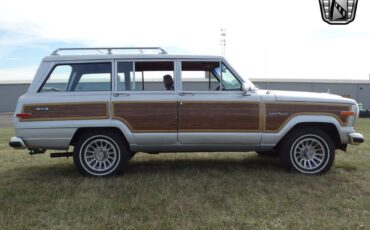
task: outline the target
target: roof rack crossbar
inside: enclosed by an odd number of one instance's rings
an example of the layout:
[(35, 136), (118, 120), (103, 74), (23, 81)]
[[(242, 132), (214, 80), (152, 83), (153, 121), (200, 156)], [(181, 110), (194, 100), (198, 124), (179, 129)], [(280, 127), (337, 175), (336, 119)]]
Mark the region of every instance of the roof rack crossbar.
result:
[(163, 48), (159, 47), (94, 47), (92, 48), (59, 48), (52, 52), (51, 55), (60, 55), (60, 52), (63, 51), (79, 51), (96, 50), (97, 52), (102, 54), (101, 50), (105, 50), (108, 52), (105, 54), (112, 54), (112, 50), (136, 50), (143, 54), (146, 49), (146, 51), (150, 50), (154, 50), (158, 51), (158, 54), (167, 54), (167, 53)]

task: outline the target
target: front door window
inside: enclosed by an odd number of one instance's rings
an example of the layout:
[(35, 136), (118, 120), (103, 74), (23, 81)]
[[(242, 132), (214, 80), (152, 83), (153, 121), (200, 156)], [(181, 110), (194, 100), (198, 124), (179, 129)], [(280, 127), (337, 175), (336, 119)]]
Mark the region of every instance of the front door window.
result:
[(182, 87), (183, 91), (213, 91), (220, 90), (220, 84), (218, 79), (216, 75), (216, 71), (220, 66), (220, 62), (190, 62), (192, 61), (186, 62), (182, 62), (182, 70), (181, 74), (182, 78)]
[(230, 91), (241, 90), (242, 86), (241, 82), (238, 79), (224, 63), (218, 62), (212, 62), (206, 61), (202, 62), (188, 61), (183, 61), (182, 64), (182, 73), (181, 71), (182, 79), (182, 87), (183, 91)]
[(218, 76), (221, 76), (221, 80), (222, 90), (241, 90), (242, 85), (238, 79), (236, 77), (225, 64), (222, 63), (221, 68), (216, 69)]

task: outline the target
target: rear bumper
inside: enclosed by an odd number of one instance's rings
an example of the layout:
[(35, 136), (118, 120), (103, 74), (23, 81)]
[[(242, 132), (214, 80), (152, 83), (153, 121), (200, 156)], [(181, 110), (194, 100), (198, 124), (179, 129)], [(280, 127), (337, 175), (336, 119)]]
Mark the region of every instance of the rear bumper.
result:
[(9, 146), (13, 148), (14, 149), (25, 149), (26, 147), (25, 143), (24, 142), (21, 138), (17, 137), (12, 137), (9, 142)]
[(358, 133), (351, 133), (347, 136), (349, 136), (349, 143), (353, 145), (358, 145), (364, 142), (364, 136), (362, 134)]

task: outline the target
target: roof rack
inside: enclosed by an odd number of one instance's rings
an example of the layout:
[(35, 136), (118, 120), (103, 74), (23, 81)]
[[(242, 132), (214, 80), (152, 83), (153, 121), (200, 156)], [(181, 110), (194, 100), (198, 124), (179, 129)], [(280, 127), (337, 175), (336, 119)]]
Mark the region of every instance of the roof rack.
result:
[[(99, 54), (113, 54), (112, 51), (119, 51), (123, 52), (132, 51), (136, 51), (140, 54), (150, 53), (151, 54), (155, 53), (156, 54), (168, 54), (165, 50), (160, 47), (95, 47), (93, 48), (59, 48), (50, 54), (53, 55), (61, 55), (61, 52), (70, 51), (74, 52), (72, 51), (96, 51), (98, 55)], [(102, 51), (106, 51), (105, 53)]]

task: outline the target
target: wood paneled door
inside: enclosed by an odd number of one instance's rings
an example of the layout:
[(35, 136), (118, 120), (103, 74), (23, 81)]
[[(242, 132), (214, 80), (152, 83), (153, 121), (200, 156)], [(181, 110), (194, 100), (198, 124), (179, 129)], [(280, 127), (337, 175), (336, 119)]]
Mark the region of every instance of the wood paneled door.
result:
[(117, 75), (116, 88), (112, 95), (112, 119), (120, 121), (125, 124), (132, 133), (137, 144), (149, 145), (148, 143), (152, 145), (171, 145), (177, 143), (177, 95), (174, 83), (176, 81), (175, 70), (175, 60), (164, 60), (116, 61), (116, 73)]
[(178, 139), (181, 144), (224, 144), (259, 145), (261, 140), (261, 129), (262, 121), (260, 109), (261, 96), (255, 95), (247, 95), (243, 94), (240, 80), (229, 70), (227, 66), (220, 62), (210, 61), (190, 61), (186, 60), (181, 62), (181, 84), (182, 88), (179, 94), (178, 115)]

